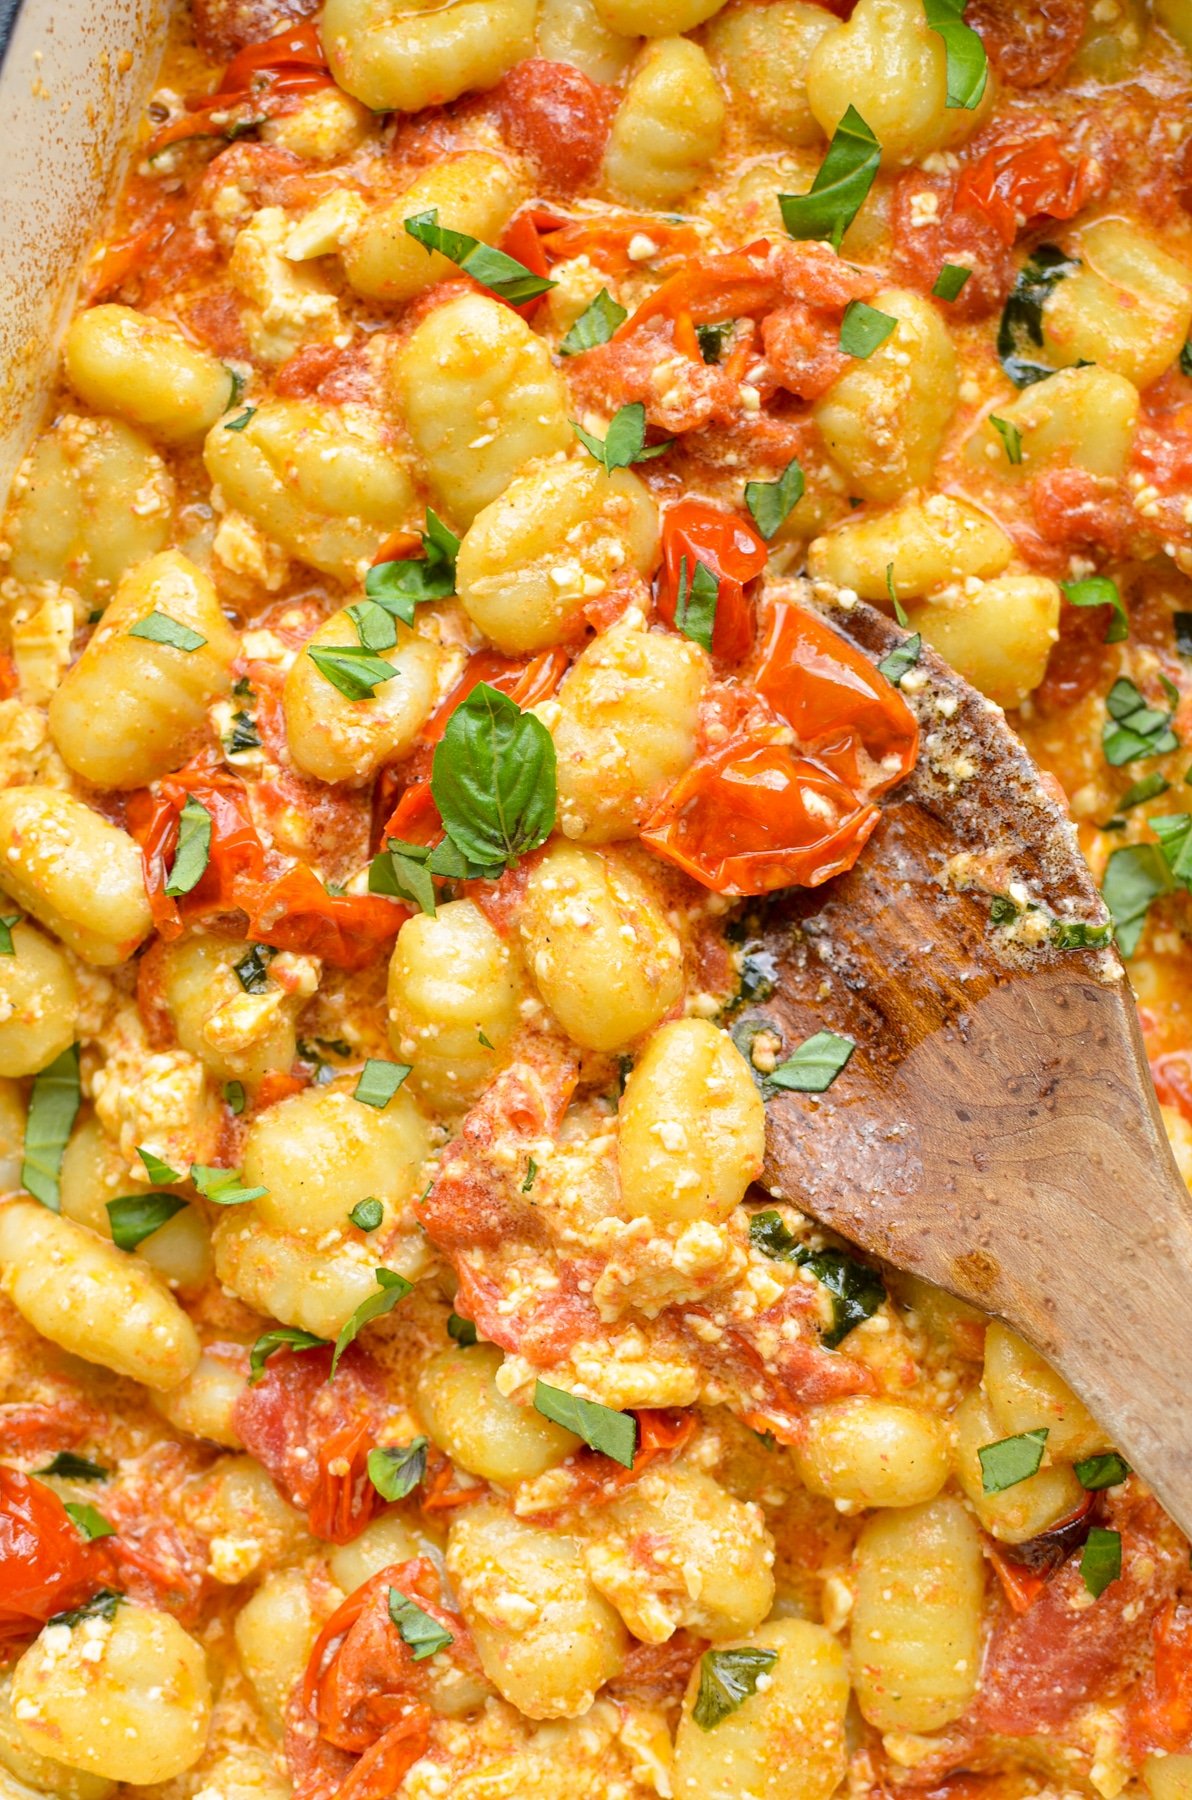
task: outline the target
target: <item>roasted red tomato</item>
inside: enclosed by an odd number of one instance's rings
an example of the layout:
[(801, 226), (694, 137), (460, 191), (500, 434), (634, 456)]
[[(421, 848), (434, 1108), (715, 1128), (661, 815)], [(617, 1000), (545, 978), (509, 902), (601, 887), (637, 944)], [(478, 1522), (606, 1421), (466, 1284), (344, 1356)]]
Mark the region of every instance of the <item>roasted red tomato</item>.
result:
[(320, 957), (337, 968), (352, 971), (368, 966), (388, 947), (411, 912), (405, 907), (380, 895), (330, 894), (306, 864), (297, 864), (264, 889), (249, 921), (249, 936), (278, 949)]
[(754, 608), (745, 588), (764, 572), (767, 559), (766, 544), (749, 524), (735, 515), (702, 500), (687, 499), (673, 506), (665, 516), (662, 539), (663, 566), (658, 593), (658, 609), (665, 622), (674, 626), (681, 590), (690, 597), (697, 567), (701, 564), (717, 578), (717, 598), (711, 644), (713, 654), (726, 662), (739, 662), (750, 653), (754, 636)]
[(732, 895), (760, 894), (791, 886), (814, 887), (852, 867), (879, 820), (878, 808), (859, 798), (829, 772), (801, 758), (787, 746), (761, 739), (733, 739), (714, 753), (697, 760), (650, 819), (640, 835), (647, 847), (714, 891)]
[[(179, 936), (185, 921), (239, 908), (245, 885), (254, 886), (264, 877), (264, 850), (252, 820), (243, 783), (206, 756), (202, 756), (157, 784), (156, 791), (145, 789), (132, 796), (128, 811), (129, 825), (141, 848), (147, 894), (158, 932), (167, 940)], [(208, 810), (212, 823), (208, 865), (196, 886), (185, 896), (173, 898), (164, 893), (178, 842), (180, 815), (192, 794)]]
[(51, 1488), (13, 1469), (0, 1466), (0, 1639), (34, 1632), (55, 1614), (81, 1604), (103, 1583), (105, 1559), (102, 1549), (85, 1541)]
[(1094, 157), (1066, 155), (1057, 138), (1049, 135), (1023, 143), (994, 145), (976, 165), (964, 171), (956, 188), (955, 205), (958, 211), (970, 209), (986, 216), (1006, 243), (1011, 245), (1027, 221), (1040, 215), (1060, 220), (1071, 218), (1102, 190), (1106, 176)]
[(843, 781), (870, 794), (879, 794), (905, 778), (915, 764), (918, 748), (918, 724), (898, 690), (857, 650), (817, 615), (798, 605), (778, 601), (767, 610), (755, 689), (794, 729), (801, 747)]

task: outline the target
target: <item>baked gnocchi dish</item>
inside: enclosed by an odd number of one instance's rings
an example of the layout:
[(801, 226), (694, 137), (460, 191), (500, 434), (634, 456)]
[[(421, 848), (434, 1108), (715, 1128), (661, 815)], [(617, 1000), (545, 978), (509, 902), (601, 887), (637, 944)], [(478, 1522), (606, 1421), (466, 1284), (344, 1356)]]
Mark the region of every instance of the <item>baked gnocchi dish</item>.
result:
[[(775, 973), (756, 926), (770, 897), (853, 869), (937, 722), (920, 706), (924, 644), (1004, 710), (1068, 807), (1112, 919), (1079, 935), (1127, 957), (1173, 1149), (1192, 1180), (1192, 773), (1192, 5), (1170, 0), (330, 0), (195, 0), (180, 9), (109, 226), (85, 269), (43, 421), (9, 494), (0, 550), (0, 1786), (2, 1800), (493, 1800), (1192, 1799), (1192, 1577), (1188, 1544), (1079, 1397), (1002, 1321), (862, 1255), (765, 1181), (766, 1111), (780, 1092), (824, 1093), (854, 1050), (831, 1019), (801, 1044), (747, 1028)], [(837, 627), (861, 601), (890, 614), (899, 647), (874, 662)], [(1013, 883), (990, 899), (990, 931), (1048, 932)]]

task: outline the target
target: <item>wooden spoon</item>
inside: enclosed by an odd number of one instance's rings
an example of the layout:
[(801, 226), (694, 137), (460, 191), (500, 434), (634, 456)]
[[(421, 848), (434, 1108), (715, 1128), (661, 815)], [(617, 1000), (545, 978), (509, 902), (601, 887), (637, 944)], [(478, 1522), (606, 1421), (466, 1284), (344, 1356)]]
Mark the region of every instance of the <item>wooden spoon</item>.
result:
[[(923, 728), (916, 772), (884, 802), (884, 817), (854, 870), (817, 890), (792, 891), (760, 905), (756, 933), (774, 960), (775, 992), (739, 1016), (779, 1032), (786, 1056), (811, 1033), (828, 1028), (857, 1042), (848, 1065), (823, 1096), (776, 1092), (768, 1103), (767, 1186), (861, 1247), (1002, 1317), (1059, 1370), (1186, 1533), (1192, 1534), (1192, 1203), (1165, 1138), (1126, 973), (1114, 948), (1061, 950), (1048, 940), (1050, 918), (1103, 922), (1107, 916), (1067, 818), (1002, 714), (926, 648), (904, 691)], [(907, 635), (870, 606), (826, 601), (817, 583), (818, 611), (876, 662)], [(1019, 882), (1039, 908), (998, 929), (991, 922), (991, 895)]]

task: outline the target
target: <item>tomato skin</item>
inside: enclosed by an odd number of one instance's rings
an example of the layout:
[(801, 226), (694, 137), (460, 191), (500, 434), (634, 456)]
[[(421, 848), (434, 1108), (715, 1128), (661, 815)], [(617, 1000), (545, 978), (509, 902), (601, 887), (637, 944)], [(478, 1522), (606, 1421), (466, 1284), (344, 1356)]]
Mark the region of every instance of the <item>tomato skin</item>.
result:
[(106, 1560), (104, 1552), (83, 1539), (56, 1494), (49, 1487), (9, 1467), (0, 1467), (0, 1639), (34, 1632), (52, 1616), (83, 1603), (103, 1582)]
[(674, 626), (684, 560), (688, 583), (693, 579), (697, 563), (702, 563), (718, 578), (718, 596), (712, 640), (712, 654), (727, 662), (739, 662), (751, 652), (754, 636), (754, 609), (745, 587), (764, 572), (767, 560), (766, 544), (749, 524), (735, 515), (701, 500), (685, 499), (670, 508), (665, 517), (662, 536), (663, 565), (657, 599), (659, 613), (668, 625)]
[(1101, 192), (1106, 175), (1095, 159), (1083, 155), (1075, 160), (1063, 151), (1058, 139), (1050, 134), (1024, 143), (994, 145), (976, 165), (965, 169), (957, 185), (955, 203), (957, 211), (972, 210), (984, 216), (993, 225), (1006, 245), (1012, 245), (1024, 223), (1041, 214), (1054, 219), (1070, 219)]
[(233, 56), (226, 68), (218, 89), (222, 93), (238, 92), (250, 86), (253, 77), (278, 68), (296, 66), (328, 71), (315, 19), (309, 19), (267, 39), (246, 45)]
[(790, 747), (760, 738), (737, 738), (695, 762), (668, 795), (640, 834), (644, 845), (713, 891), (731, 895), (763, 894), (793, 885), (814, 887), (852, 867), (880, 818), (879, 810), (814, 763), (800, 758)]
[(754, 684), (757, 692), (792, 726), (803, 749), (842, 781), (875, 796), (894, 786), (909, 774), (917, 759), (919, 735), (917, 721), (897, 689), (856, 649), (813, 612), (787, 602), (775, 602), (768, 611)]

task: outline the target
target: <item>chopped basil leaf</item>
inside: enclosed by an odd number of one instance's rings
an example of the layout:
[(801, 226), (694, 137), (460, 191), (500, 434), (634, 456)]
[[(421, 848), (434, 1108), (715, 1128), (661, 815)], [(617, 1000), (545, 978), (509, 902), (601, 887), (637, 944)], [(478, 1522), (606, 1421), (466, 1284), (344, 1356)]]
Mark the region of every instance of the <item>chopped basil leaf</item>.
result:
[(65, 1510), (72, 1521), (88, 1541), (92, 1541), (116, 1535), (115, 1527), (94, 1507), (86, 1503), (65, 1502)]
[(1113, 917), (1117, 944), (1123, 956), (1132, 957), (1140, 941), (1149, 907), (1153, 900), (1171, 891), (1173, 884), (1161, 850), (1157, 844), (1144, 843), (1114, 850), (1108, 860), (1102, 885), (1102, 896)]
[(465, 233), (441, 226), (438, 222), (438, 208), (433, 208), (404, 219), (404, 230), (428, 251), (442, 254), (489, 291), (513, 305), (521, 305), (537, 297), (557, 285), (553, 280), (535, 275), (517, 260)]
[(1042, 380), (1055, 373), (1053, 369), (1030, 358), (1026, 353), (1026, 346), (1043, 347), (1042, 315), (1045, 303), (1060, 281), (1082, 265), (1053, 244), (1038, 245), (1019, 272), (1014, 287), (1005, 304), (998, 330), (997, 351), (1003, 369), (1015, 386), (1022, 388)]
[(1160, 848), (1174, 881), (1185, 887), (1192, 885), (1192, 814), (1152, 816), (1149, 822), (1160, 841)]
[(1042, 1427), (982, 1446), (978, 1452), (982, 1475), (982, 1491), (987, 1494), (1000, 1493), (1033, 1476), (1039, 1470), (1050, 1429)]
[(414, 1662), (424, 1661), (454, 1642), (453, 1635), (414, 1601), (392, 1586), (388, 1593), (388, 1612), (403, 1641), (410, 1649)]
[(792, 459), (778, 479), (771, 482), (751, 481), (746, 484), (744, 491), (745, 502), (762, 538), (768, 542), (774, 537), (803, 495), (805, 488), (805, 477), (797, 459)]
[(695, 330), (702, 359), (706, 365), (718, 365), (725, 343), (734, 330), (734, 320), (728, 320), (717, 323), (696, 325)]
[(1101, 947), (1113, 940), (1114, 928), (1112, 921), (1100, 923), (1052, 918), (1049, 929), (1049, 940), (1054, 947), (1062, 950)]
[(12, 930), (25, 916), (19, 912), (0, 917), (0, 955), (11, 956), (15, 954), (12, 936)]
[(207, 643), (207, 639), (184, 624), (155, 609), (129, 629), (127, 635), (144, 640), (176, 648), (190, 654)]
[(894, 572), (894, 562), (892, 561), (886, 565), (885, 575), (887, 592), (891, 601), (897, 623), (903, 630), (907, 630), (909, 625), (909, 618), (899, 598), (897, 591)]
[(972, 110), (979, 105), (985, 93), (988, 75), (987, 57), (982, 39), (964, 20), (966, 0), (923, 0), (927, 25), (943, 39), (946, 52), (946, 108)]
[(368, 891), (412, 902), (427, 916), (436, 917), (436, 902), (432, 875), (428, 865), (431, 855), (431, 848), (389, 838), (384, 848), (373, 859), (369, 867)]
[(1166, 779), (1156, 771), (1145, 776), (1130, 786), (1120, 797), (1115, 805), (1115, 813), (1123, 813), (1144, 802), (1161, 795), (1169, 790), (1170, 785)]
[(395, 617), (390, 611), (373, 599), (368, 598), (349, 606), (346, 610), (356, 629), (362, 647), (368, 651), (379, 652), (394, 648), (397, 642), (397, 626)]
[(644, 405), (634, 402), (621, 407), (613, 417), (604, 441), (595, 437), (573, 420), (572, 427), (580, 441), (609, 474), (618, 469), (659, 456), (671, 447), (672, 439), (652, 447), (645, 447), (646, 415)]
[(270, 946), (254, 943), (245, 955), (233, 965), (235, 973), (244, 992), (254, 996), (264, 994), (268, 988), (268, 966), (278, 952)]
[(592, 1448), (605, 1454), (624, 1467), (632, 1468), (637, 1445), (638, 1422), (632, 1413), (620, 1412), (596, 1402), (589, 1401), (537, 1379), (535, 1387), (534, 1408), (544, 1417), (575, 1433)]
[(702, 562), (697, 560), (693, 576), (690, 572), (688, 557), (683, 556), (680, 561), (674, 626), (685, 636), (707, 652), (711, 652), (719, 592), (719, 580), (715, 573)]
[(369, 1057), (365, 1062), (352, 1096), (361, 1103), (380, 1110), (384, 1109), (410, 1073), (412, 1066)]
[(847, 1064), (856, 1046), (854, 1040), (825, 1030), (817, 1033), (800, 1044), (792, 1055), (771, 1072), (769, 1079), (779, 1089), (809, 1093), (823, 1093), (829, 1088)]
[(224, 364), (231, 383), (231, 387), (225, 410), (229, 410), (242, 400), (246, 385), (246, 377)]
[(167, 896), (176, 897), (190, 893), (198, 883), (208, 867), (212, 832), (212, 814), (194, 795), (188, 795), (179, 818), (179, 835), (172, 868), (164, 889)]
[(1001, 438), (1010, 464), (1014, 466), (1021, 466), (1023, 459), (1021, 431), (1017, 425), (990, 413), (989, 422)]
[(916, 632), (909, 636), (878, 662), (877, 668), (896, 688), (901, 686), (903, 678), (920, 661), (922, 646), (921, 634)]
[(177, 1183), (184, 1179), (182, 1174), (173, 1170), (156, 1154), (143, 1147), (137, 1147), (136, 1153), (142, 1162), (148, 1177), (151, 1181), (162, 1183)]
[(215, 1166), (191, 1164), (190, 1177), (199, 1192), (212, 1203), (223, 1206), (241, 1205), (268, 1194), (268, 1189), (263, 1187), (247, 1187), (242, 1184), (242, 1178), (239, 1170)]
[(375, 688), (395, 678), (399, 672), (393, 665), (359, 645), (314, 646), (308, 644), (306, 652), (324, 678), (349, 700), (357, 701), (373, 697)]
[(460, 541), (428, 506), (426, 512), (426, 530), (422, 535), (423, 558), (419, 559), (398, 559), (376, 564), (367, 572), (364, 585), (366, 596), (405, 624), (412, 625), (417, 604), (449, 597), (454, 593), (456, 581), (455, 563)]
[(990, 919), (995, 926), (1010, 923), (1017, 919), (1019, 915), (1019, 909), (1015, 902), (1007, 895), (998, 895), (991, 896), (990, 905)]
[(76, 1043), (60, 1053), (34, 1080), (27, 1115), (20, 1180), (23, 1188), (50, 1210), (60, 1211), (59, 1175), (66, 1145), (80, 1106), (79, 1051)]
[(507, 865), (544, 843), (554, 827), (556, 808), (556, 762), (554, 744), (544, 725), (530, 713), (522, 711), (508, 696), (481, 682), (451, 715), (433, 756), (431, 788), (447, 834), (455, 850), (467, 861), (499, 874)]
[(1177, 652), (1182, 658), (1192, 658), (1192, 611), (1175, 611), (1172, 616), (1175, 641)]
[(474, 1323), (453, 1311), (449, 1314), (446, 1327), (448, 1334), (460, 1348), (473, 1347), (478, 1341), (477, 1330)]
[(253, 715), (244, 710), (238, 710), (233, 714), (232, 727), (223, 740), (224, 752), (230, 757), (260, 748), (262, 743)]
[(374, 1197), (368, 1197), (358, 1202), (348, 1213), (348, 1218), (353, 1225), (365, 1232), (371, 1232), (379, 1227), (383, 1218), (383, 1206), (381, 1201)]
[(559, 354), (566, 356), (573, 356), (610, 341), (615, 332), (628, 316), (627, 310), (611, 297), (606, 288), (602, 288), (595, 298), (575, 321), (559, 344)]
[(1179, 355), (1178, 364), (1180, 372), (1186, 376), (1192, 376), (1192, 341), (1188, 341), (1183, 346)]
[(46, 1622), (50, 1625), (66, 1625), (69, 1629), (88, 1618), (102, 1618), (109, 1621), (114, 1618), (117, 1606), (122, 1602), (124, 1596), (109, 1589), (100, 1589), (80, 1606), (54, 1615)]
[(234, 1115), (239, 1116), (244, 1113), (247, 1097), (244, 1085), (238, 1081), (228, 1081), (223, 1088), (223, 1095), (225, 1102)]
[(753, 1215), (748, 1222), (750, 1245), (772, 1260), (798, 1261), (806, 1249), (790, 1231), (779, 1213), (774, 1210), (767, 1210)]
[(1119, 677), (1105, 699), (1110, 717), (1103, 728), (1102, 745), (1107, 762), (1116, 767), (1134, 760), (1165, 754), (1179, 747), (1179, 739), (1170, 728), (1173, 714), (1149, 705), (1131, 678)]
[(853, 1329), (877, 1312), (886, 1299), (886, 1290), (881, 1276), (870, 1267), (834, 1248), (795, 1254), (792, 1259), (809, 1269), (813, 1275), (828, 1291), (832, 1299), (833, 1323), (822, 1335), (823, 1345), (835, 1349)]
[(477, 1037), (478, 1043), (484, 1048), (490, 1051), (494, 1051), (495, 1047), (491, 1041), (486, 1035), (483, 1030), (478, 1030)]
[(376, 1268), (374, 1272), (378, 1283), (378, 1291), (359, 1305), (339, 1333), (336, 1341), (329, 1375), (334, 1376), (343, 1352), (354, 1340), (364, 1326), (376, 1319), (389, 1313), (412, 1289), (412, 1284), (398, 1273), (385, 1268)]
[(413, 1438), (409, 1444), (374, 1448), (369, 1453), (367, 1460), (367, 1471), (373, 1487), (387, 1501), (399, 1501), (407, 1497), (424, 1478), (426, 1473), (428, 1442), (427, 1437), (419, 1435)]
[(932, 295), (947, 302), (955, 301), (972, 275), (972, 269), (959, 265), (943, 264), (931, 290)]
[(897, 320), (857, 299), (849, 302), (842, 319), (839, 335), (839, 346), (842, 351), (858, 359), (866, 359), (893, 333)]
[(154, 1192), (141, 1195), (128, 1195), (105, 1203), (110, 1223), (113, 1242), (122, 1250), (133, 1251), (142, 1242), (158, 1230), (186, 1206), (186, 1202), (175, 1195)]
[(1122, 1550), (1120, 1532), (1094, 1526), (1090, 1531), (1083, 1549), (1079, 1567), (1085, 1587), (1094, 1599), (1098, 1598), (1110, 1584), (1120, 1578), (1122, 1571)]
[(107, 1479), (111, 1470), (69, 1450), (63, 1450), (56, 1453), (49, 1464), (33, 1472), (38, 1475), (46, 1475), (66, 1479), (90, 1481)]
[(1112, 609), (1105, 633), (1104, 642), (1110, 644), (1123, 641), (1129, 636), (1129, 618), (1116, 583), (1106, 576), (1091, 576), (1080, 580), (1060, 583), (1061, 588), (1069, 603), (1081, 607), (1107, 605)]
[(1079, 1461), (1074, 1466), (1074, 1472), (1083, 1487), (1088, 1491), (1099, 1491), (1118, 1484), (1126, 1480), (1131, 1471), (1125, 1460), (1117, 1452), (1107, 1452)]
[(703, 1731), (710, 1731), (739, 1708), (745, 1700), (756, 1693), (758, 1679), (772, 1668), (778, 1659), (778, 1651), (745, 1646), (736, 1648), (707, 1650), (700, 1659), (700, 1683), (693, 1710), (693, 1720)]
[(853, 105), (849, 106), (833, 135), (826, 156), (807, 195), (779, 194), (778, 199), (784, 225), (792, 239), (827, 239), (838, 251), (843, 237), (869, 193), (880, 164), (881, 150), (875, 135)]
[(237, 432), (243, 431), (258, 409), (250, 406), (245, 409), (239, 416), (232, 420), (225, 422), (224, 429)]
[(520, 1190), (523, 1194), (531, 1192), (538, 1172), (538, 1166), (532, 1157), (527, 1161), (527, 1171)]
[(301, 1329), (288, 1326), (279, 1326), (271, 1329), (257, 1338), (250, 1351), (250, 1384), (255, 1385), (263, 1376), (266, 1362), (279, 1349), (285, 1347), (297, 1352), (309, 1349), (326, 1347), (326, 1340)]

